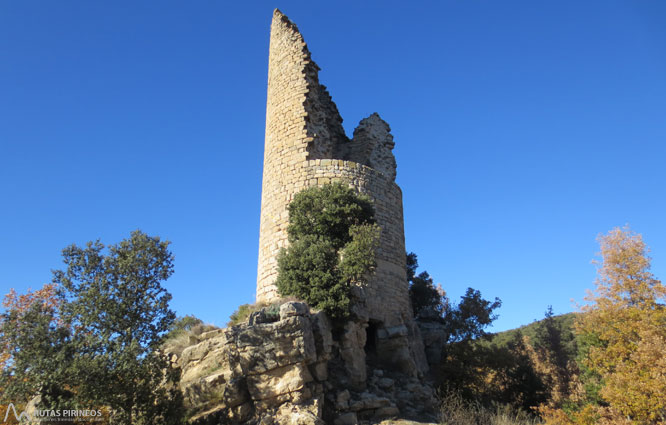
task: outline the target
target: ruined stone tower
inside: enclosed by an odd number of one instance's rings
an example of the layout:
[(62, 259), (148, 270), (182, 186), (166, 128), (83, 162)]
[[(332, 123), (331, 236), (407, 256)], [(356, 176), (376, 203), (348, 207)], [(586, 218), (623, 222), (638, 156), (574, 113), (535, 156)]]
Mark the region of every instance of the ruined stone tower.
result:
[(326, 88), (319, 82), (317, 65), (313, 60), (306, 44), (296, 25), (276, 9), (272, 21), (270, 44), (265, 142), (257, 287), (257, 301), (267, 302), (276, 298), (277, 254), (287, 243), (288, 205), (296, 193), (307, 187), (337, 181), (347, 183), (360, 192), (369, 195), (374, 201), (377, 221), (382, 230), (375, 274), (362, 292), (370, 325), (379, 330), (380, 336), (390, 328), (406, 337), (411, 331), (412, 317), (405, 271), (405, 253), (402, 194), (395, 181), (396, 164), (392, 151), (394, 144), (389, 126), (376, 113), (360, 121), (351, 139), (346, 136), (342, 124), (342, 119)]

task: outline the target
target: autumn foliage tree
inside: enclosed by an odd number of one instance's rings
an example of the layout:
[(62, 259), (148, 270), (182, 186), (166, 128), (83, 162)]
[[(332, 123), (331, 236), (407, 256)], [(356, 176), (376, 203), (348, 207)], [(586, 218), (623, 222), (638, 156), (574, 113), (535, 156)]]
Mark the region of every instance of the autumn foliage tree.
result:
[(6, 295), (2, 304), (5, 310), (0, 317), (0, 369), (2, 373), (2, 398), (7, 401), (27, 402), (38, 389), (48, 398), (58, 398), (64, 392), (63, 377), (57, 372), (58, 366), (64, 359), (65, 352), (63, 348), (69, 335), (68, 330), (63, 326), (59, 316), (61, 301), (57, 295), (57, 286), (53, 283), (44, 285), (41, 289), (23, 294), (19, 294), (13, 289)]
[(663, 303), (666, 296), (666, 287), (650, 273), (649, 251), (639, 234), (632, 233), (628, 228), (615, 228), (606, 235), (600, 236), (601, 254), (595, 291), (585, 298), (591, 303), (583, 309), (584, 313), (576, 324), (576, 331), (586, 344), (582, 365), (589, 377), (595, 377), (600, 399), (596, 411), (599, 422), (645, 424), (666, 424), (666, 330), (666, 308)]

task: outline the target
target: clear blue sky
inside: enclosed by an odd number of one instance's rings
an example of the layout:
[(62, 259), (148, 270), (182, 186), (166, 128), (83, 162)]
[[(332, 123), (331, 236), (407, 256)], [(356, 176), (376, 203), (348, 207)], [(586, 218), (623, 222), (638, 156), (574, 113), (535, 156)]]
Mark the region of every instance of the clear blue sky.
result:
[(35, 289), (50, 280), (50, 270), (61, 267), (60, 249), (95, 239), (114, 244), (136, 229), (171, 240), (177, 272), (166, 284), (178, 315), (193, 314), (221, 326), (237, 306), (254, 300), (263, 151), (269, 27), (273, 8), (278, 7), (300, 27), (350, 133), (360, 119), (376, 111), (390, 123), (396, 140), (397, 180), (403, 190), (407, 249), (418, 253), (421, 265), (456, 299), (470, 286), (504, 302), (494, 330), (515, 327), (541, 317), (550, 303), (557, 314), (573, 310), (571, 299), (580, 301), (595, 279), (596, 235), (628, 223), (651, 245), (654, 274), (666, 279), (666, 3), (662, 1), (448, 1), (411, 4), (403, 1), (297, 2), (19, 0), (0, 2), (0, 291)]

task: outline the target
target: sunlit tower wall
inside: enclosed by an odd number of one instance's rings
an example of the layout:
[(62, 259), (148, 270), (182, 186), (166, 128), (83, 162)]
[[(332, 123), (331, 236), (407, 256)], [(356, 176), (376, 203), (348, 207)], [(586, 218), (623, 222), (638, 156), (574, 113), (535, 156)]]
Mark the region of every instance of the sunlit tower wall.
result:
[(370, 320), (382, 328), (401, 325), (412, 319), (405, 268), (404, 228), (401, 190), (395, 182), (396, 164), (392, 151), (394, 144), (389, 126), (376, 113), (362, 120), (350, 140), (346, 135), (342, 125), (342, 119), (326, 88), (318, 82), (319, 71), (298, 28), (278, 10), (274, 11), (270, 40), (265, 141), (256, 301), (269, 302), (279, 297), (275, 283), (277, 275), (277, 255), (281, 247), (287, 247), (288, 205), (296, 193), (307, 187), (340, 181), (371, 197), (374, 201), (377, 222), (382, 229), (375, 272), (361, 293)]

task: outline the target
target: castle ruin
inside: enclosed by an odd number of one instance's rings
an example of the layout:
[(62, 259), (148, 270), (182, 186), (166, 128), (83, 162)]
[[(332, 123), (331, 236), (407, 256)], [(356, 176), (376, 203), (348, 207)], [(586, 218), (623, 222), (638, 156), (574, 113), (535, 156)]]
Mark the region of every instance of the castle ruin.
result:
[(313, 60), (306, 44), (297, 27), (276, 8), (272, 21), (270, 41), (265, 141), (257, 286), (257, 302), (270, 302), (278, 297), (275, 281), (277, 276), (277, 253), (287, 245), (288, 205), (296, 193), (310, 186), (342, 181), (374, 199), (376, 219), (382, 230), (378, 252), (376, 271), (363, 291), (362, 297), (371, 324), (384, 328), (402, 325), (411, 320), (412, 315), (405, 269), (405, 251), (402, 194), (396, 182), (396, 162), (392, 152), (394, 144), (389, 125), (375, 113), (362, 120), (350, 140), (342, 127), (342, 119), (325, 86), (320, 83), (318, 77), (319, 68)]
[(341, 116), (326, 89), (318, 80), (318, 68), (296, 26), (279, 11), (275, 9), (271, 30), (257, 291), (257, 302), (270, 303), (279, 299), (276, 286), (278, 251), (287, 245), (288, 204), (298, 192), (308, 187), (335, 182), (347, 184), (374, 199), (375, 219), (381, 228), (376, 269), (366, 285), (353, 287), (353, 315), (343, 324), (335, 327), (324, 312), (311, 311), (305, 302), (280, 301), (278, 313), (272, 305), (263, 307), (236, 326), (208, 331), (192, 339), (182, 353), (169, 355), (175, 366), (181, 369), (180, 387), (191, 415), (188, 423), (195, 425), (218, 423), (279, 425), (284, 424), (322, 425), (326, 424), (343, 425), (400, 417), (433, 419), (437, 401), (426, 377), (428, 364), (439, 355), (437, 325), (414, 320), (408, 294), (401, 189), (395, 184), (396, 164), (392, 151), (394, 145), (389, 126), (376, 113), (362, 120), (350, 140), (343, 130)]

